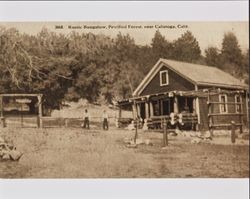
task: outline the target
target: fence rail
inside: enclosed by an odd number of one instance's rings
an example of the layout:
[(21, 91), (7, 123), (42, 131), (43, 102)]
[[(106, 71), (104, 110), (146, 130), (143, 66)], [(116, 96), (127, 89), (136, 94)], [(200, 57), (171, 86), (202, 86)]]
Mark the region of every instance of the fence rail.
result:
[[(27, 127), (31, 127), (35, 128), (39, 127), (44, 128), (68, 127), (74, 128), (78, 128), (82, 127), (84, 120), (83, 118), (72, 118), (52, 117), (47, 117), (29, 116), (22, 117), (12, 116), (10, 117), (1, 117), (0, 120), (0, 126), (3, 127), (23, 127), (23, 128)], [(90, 124), (90, 126), (95, 127), (102, 127), (102, 117), (91, 117)], [(115, 123), (115, 117), (110, 117), (109, 120), (110, 125), (116, 124)]]

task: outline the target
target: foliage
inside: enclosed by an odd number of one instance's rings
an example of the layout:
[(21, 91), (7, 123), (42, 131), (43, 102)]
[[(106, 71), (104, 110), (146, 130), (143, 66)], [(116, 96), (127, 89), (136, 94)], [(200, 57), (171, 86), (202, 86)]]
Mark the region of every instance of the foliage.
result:
[(174, 48), (173, 53), (173, 58), (177, 60), (189, 62), (194, 62), (200, 58), (201, 54), (201, 52), (198, 41), (196, 39), (190, 31), (186, 31), (185, 33), (173, 43)]
[(206, 64), (218, 67), (223, 70), (238, 78), (243, 80), (247, 83), (249, 80), (249, 48), (245, 54), (243, 54), (241, 49), (238, 43), (238, 40), (234, 33), (230, 32), (224, 34), (224, 37), (222, 41), (222, 46), (221, 50), (215, 47), (208, 47), (205, 51), (205, 58)]
[(24, 33), (20, 33), (15, 29), (6, 29), (0, 26), (0, 68), (1, 72), (0, 85), (0, 93), (41, 93), (45, 95), (44, 105), (50, 108), (59, 108), (61, 103), (65, 100), (76, 101), (81, 98), (85, 98), (90, 102), (95, 102), (104, 98), (107, 103), (112, 103), (114, 100), (131, 97), (133, 91), (147, 73), (159, 58), (164, 58), (199, 63), (206, 63), (210, 65), (217, 66), (239, 77), (249, 78), (243, 75), (248, 74), (249, 60), (249, 52), (242, 54), (236, 37), (231, 33), (225, 34), (222, 44), (221, 53), (217, 48), (209, 47), (205, 52), (205, 58), (201, 56), (201, 51), (198, 42), (190, 31), (185, 32), (182, 36), (173, 42), (169, 41), (157, 30), (149, 47), (136, 45), (134, 40), (129, 34), (125, 35), (119, 33), (114, 39), (101, 34), (71, 32), (67, 35), (54, 33), (44, 28), (36, 35), (29, 35)]
[(219, 64), (219, 50), (215, 47), (207, 47), (209, 48), (205, 49), (205, 59), (206, 63), (210, 66), (218, 66)]

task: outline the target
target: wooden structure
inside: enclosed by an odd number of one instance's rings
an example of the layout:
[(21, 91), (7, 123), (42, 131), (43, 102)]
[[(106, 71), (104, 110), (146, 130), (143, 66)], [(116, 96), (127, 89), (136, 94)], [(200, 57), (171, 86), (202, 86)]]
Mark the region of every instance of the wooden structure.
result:
[(0, 94), (0, 112), (1, 126), (5, 128), (7, 121), (13, 121), (11, 122), (21, 124), (17, 126), (19, 126), (23, 127), (26, 125), (34, 123), (34, 119), (36, 121), (37, 127), (40, 127), (42, 119), (42, 94)]
[(144, 78), (134, 92), (132, 98), (119, 101), (118, 105), (121, 109), (125, 105), (132, 104), (135, 100), (135, 106), (133, 110), (137, 109), (138, 115), (136, 116), (145, 120), (143, 121), (151, 121), (160, 120), (169, 116), (169, 121), (179, 127), (183, 126), (190, 127), (197, 129), (205, 130), (217, 128), (226, 128), (231, 126), (231, 121), (235, 121), (237, 126), (243, 127), (243, 126), (248, 124), (248, 103), (249, 95), (247, 85), (237, 79), (215, 67), (201, 65), (182, 62), (164, 59), (160, 59)]

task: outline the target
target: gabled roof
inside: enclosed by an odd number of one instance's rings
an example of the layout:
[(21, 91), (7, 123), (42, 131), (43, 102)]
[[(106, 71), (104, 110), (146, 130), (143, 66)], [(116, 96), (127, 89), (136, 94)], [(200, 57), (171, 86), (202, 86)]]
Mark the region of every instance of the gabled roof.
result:
[(145, 77), (140, 84), (136, 89), (133, 94), (133, 96), (135, 96), (139, 95), (150, 82), (153, 78), (159, 71), (163, 65), (164, 65), (178, 74), (195, 85), (199, 86), (200, 85), (210, 86), (213, 87), (213, 86), (225, 88), (240, 89), (246, 89), (247, 85), (243, 83), (239, 80), (227, 73), (215, 67), (190, 63), (165, 59), (159, 59), (159, 60), (149, 72)]

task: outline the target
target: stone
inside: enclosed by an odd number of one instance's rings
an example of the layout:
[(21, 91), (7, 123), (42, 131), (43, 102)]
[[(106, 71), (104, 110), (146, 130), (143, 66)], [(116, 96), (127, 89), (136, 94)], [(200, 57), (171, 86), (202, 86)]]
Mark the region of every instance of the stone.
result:
[(129, 144), (125, 146), (128, 148), (137, 148), (137, 145), (135, 144)]
[(148, 129), (148, 127), (147, 123), (144, 123), (143, 128), (141, 128), (145, 131), (149, 130)]
[(1, 148), (0, 150), (0, 156), (1, 158), (4, 154), (3, 150)]
[(153, 145), (151, 141), (152, 140), (146, 139), (145, 142), (146, 145)]
[(190, 132), (190, 136), (192, 137), (196, 137), (197, 136), (196, 132)]
[(170, 132), (169, 135), (172, 136), (177, 136), (177, 133), (175, 132)]
[(206, 131), (204, 135), (205, 140), (206, 139), (208, 139), (212, 140), (211, 133), (208, 131)]
[(196, 135), (197, 137), (202, 138), (202, 133), (201, 132), (197, 132)]
[(188, 132), (183, 132), (183, 136), (186, 137), (191, 137), (191, 134)]
[(198, 144), (202, 141), (201, 140), (200, 138), (195, 138), (191, 140), (191, 143), (194, 144)]
[(5, 153), (2, 157), (2, 160), (10, 160), (10, 155), (6, 153), (6, 155)]
[(132, 139), (130, 138), (124, 138), (124, 143), (129, 144), (130, 143)]
[(15, 161), (18, 161), (21, 157), (22, 155), (23, 154), (16, 150), (11, 150), (9, 153), (11, 159)]
[(177, 128), (175, 131), (178, 135), (183, 133), (182, 132), (182, 131)]
[(143, 141), (143, 140), (138, 138), (137, 140), (136, 138), (136, 143), (137, 145), (145, 143)]
[(245, 140), (249, 140), (249, 133), (243, 133), (242, 135), (242, 139)]
[(4, 143), (5, 142), (3, 138), (1, 136), (0, 138), (0, 143)]
[(130, 130), (135, 130), (134, 122), (132, 120), (132, 123), (128, 125), (127, 129)]

